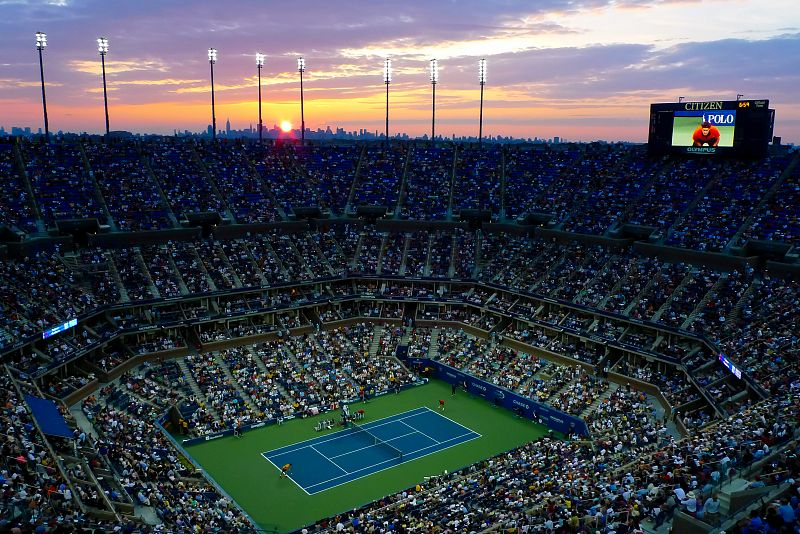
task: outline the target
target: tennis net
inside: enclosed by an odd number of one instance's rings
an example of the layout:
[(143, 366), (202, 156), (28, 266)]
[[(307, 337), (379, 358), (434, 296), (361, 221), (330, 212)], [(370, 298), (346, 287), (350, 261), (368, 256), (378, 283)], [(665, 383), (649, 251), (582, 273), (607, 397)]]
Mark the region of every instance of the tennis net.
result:
[(403, 456), (403, 451), (394, 446), (362, 427), (351, 422), (352, 428), (358, 433), (366, 438), (374, 445), (381, 446), (393, 454), (398, 459), (402, 462)]

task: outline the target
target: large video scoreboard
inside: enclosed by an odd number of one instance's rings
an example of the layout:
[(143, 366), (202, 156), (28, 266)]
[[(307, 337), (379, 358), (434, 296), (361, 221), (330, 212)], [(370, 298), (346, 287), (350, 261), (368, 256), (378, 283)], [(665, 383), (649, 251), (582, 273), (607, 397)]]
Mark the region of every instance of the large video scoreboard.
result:
[(769, 109), (769, 100), (740, 100), (738, 101), (719, 101), (664, 103), (651, 104), (648, 145), (651, 153), (658, 154), (672, 153), (706, 155), (722, 154), (730, 156), (759, 157), (766, 154), (768, 145), (772, 139), (774, 120), (774, 110)]

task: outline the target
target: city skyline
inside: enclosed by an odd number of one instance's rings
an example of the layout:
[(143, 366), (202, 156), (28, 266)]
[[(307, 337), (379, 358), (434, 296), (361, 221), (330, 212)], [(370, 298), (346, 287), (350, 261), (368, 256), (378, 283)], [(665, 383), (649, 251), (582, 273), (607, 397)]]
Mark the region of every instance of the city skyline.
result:
[(111, 130), (170, 135), (175, 129), (201, 131), (211, 122), (207, 48), (218, 49), (215, 77), (217, 118), (228, 117), (237, 125), (258, 124), (256, 52), (266, 54), (262, 75), (264, 125), (289, 121), (296, 130), (300, 125), (299, 82), (296, 59), (305, 56), (305, 128), (313, 130), (331, 125), (349, 130), (383, 131), (385, 87), (382, 78), (385, 57), (393, 58), (390, 131), (417, 137), (430, 132), (431, 93), (427, 64), (436, 57), (441, 74), (436, 89), (436, 134), (443, 136), (478, 136), (478, 60), (485, 57), (488, 63), (483, 122), (484, 135), (542, 139), (561, 136), (580, 141), (645, 141), (650, 102), (715, 99), (768, 98), (776, 113), (775, 133), (787, 142), (800, 143), (800, 104), (795, 93), (800, 80), (796, 59), (800, 50), (800, 13), (789, 0), (779, 0), (767, 10), (755, 1), (589, 1), (578, 4), (549, 0), (534, 7), (525, 2), (368, 3), (310, 1), (300, 11), (287, 6), (244, 1), (224, 10), (209, 2), (193, 3), (191, 9), (145, 1), (134, 5), (60, 0), (50, 2), (0, 1), (5, 42), (0, 57), (0, 101), (5, 125), (43, 126), (34, 33), (41, 30), (49, 35), (44, 64), (51, 131), (102, 133), (105, 129), (100, 61), (94, 40), (102, 35), (110, 40), (106, 66)]
[[(380, 129), (372, 130), (361, 128), (350, 130), (330, 125), (325, 125), (317, 128), (306, 127), (306, 139), (314, 141), (339, 140), (378, 141), (386, 138)], [(131, 132), (115, 130), (110, 131), (112, 136), (132, 136), (137, 137), (164, 136), (193, 137), (211, 140), (210, 123), (206, 128), (197, 131), (176, 128), (170, 133)], [(235, 128), (227, 118), (225, 127), (217, 129), (217, 138), (232, 140), (259, 140), (258, 124), (248, 124), (247, 127)], [(499, 135), (484, 136), (484, 141), (496, 143), (568, 143), (576, 141), (556, 135), (548, 138), (507, 136)], [(279, 124), (263, 125), (263, 139), (268, 140), (289, 140), (299, 143), (301, 139), (299, 127), (286, 130)], [(8, 135), (30, 138), (44, 135), (44, 129), (27, 126), (15, 125), (8, 127), (0, 123), (0, 136)], [(390, 141), (430, 141), (430, 132), (417, 136), (412, 136), (405, 132), (399, 131), (390, 134)], [(477, 142), (477, 136), (468, 134), (444, 137), (437, 132), (436, 139), (442, 142)], [(51, 131), (50, 135), (54, 137), (61, 136), (102, 136), (102, 134), (83, 131)], [(638, 143), (622, 141), (622, 143)], [(610, 141), (615, 144), (620, 141)]]

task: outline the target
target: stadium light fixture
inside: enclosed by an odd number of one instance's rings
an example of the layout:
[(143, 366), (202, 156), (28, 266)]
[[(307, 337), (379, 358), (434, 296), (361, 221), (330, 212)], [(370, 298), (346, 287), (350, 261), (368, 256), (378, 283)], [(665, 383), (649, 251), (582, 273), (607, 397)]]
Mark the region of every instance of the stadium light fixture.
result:
[(483, 104), (484, 88), (486, 81), (486, 59), (479, 59), (478, 72), (480, 91), (480, 101), (479, 124), (479, 140), (478, 138), (479, 147), (482, 143), (482, 132), (483, 110)]
[(106, 80), (105, 57), (109, 49), (109, 43), (107, 38), (103, 37), (99, 37), (97, 40), (98, 49), (101, 59), (102, 71), (103, 85), (104, 105), (105, 117), (106, 135), (108, 135), (110, 130), (109, 125), (109, 118)]
[(258, 75), (258, 123), (259, 143), (263, 143), (263, 133), (262, 110), (262, 99), (261, 76), (261, 71), (263, 67), (265, 58), (264, 54), (260, 53), (256, 53), (256, 60)]
[(741, 94), (737, 94), (736, 97), (736, 101), (738, 101), (745, 95)]
[(303, 81), (303, 75), (305, 71), (306, 67), (306, 63), (304, 57), (300, 56), (297, 61), (298, 69), (300, 76), (300, 93), (301, 115), (301, 146), (304, 146), (305, 129), (304, 116), (304, 104)]
[(45, 138), (48, 143), (49, 141), (49, 126), (46, 102), (45, 84), (43, 66), (43, 51), (47, 44), (47, 37), (45, 32), (36, 32), (36, 46), (39, 58), (42, 95), (44, 122)]
[(432, 129), (431, 138), (432, 142), (435, 141), (435, 107), (436, 89), (436, 85), (438, 82), (438, 60), (433, 58), (430, 62), (430, 79), (432, 87)]
[(384, 64), (384, 82), (386, 86), (386, 107), (385, 130), (385, 136), (387, 143), (389, 139), (389, 86), (392, 80), (392, 67), (390, 58), (386, 58)]
[(214, 48), (208, 48), (208, 57), (210, 65), (211, 87), (211, 96), (212, 118), (212, 140), (215, 141), (216, 139), (216, 129), (215, 106), (214, 77), (214, 65), (217, 60), (217, 50)]
[(685, 99), (685, 97), (683, 96), (679, 96), (678, 101), (680, 103), (682, 103)]

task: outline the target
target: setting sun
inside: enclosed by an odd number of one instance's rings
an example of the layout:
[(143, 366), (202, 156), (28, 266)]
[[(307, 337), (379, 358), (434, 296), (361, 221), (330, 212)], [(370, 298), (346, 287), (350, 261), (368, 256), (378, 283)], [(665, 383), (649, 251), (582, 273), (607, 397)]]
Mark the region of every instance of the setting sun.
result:
[(292, 124), (289, 120), (284, 120), (280, 122), (280, 127), (283, 132), (286, 133), (290, 132), (292, 129)]

